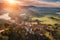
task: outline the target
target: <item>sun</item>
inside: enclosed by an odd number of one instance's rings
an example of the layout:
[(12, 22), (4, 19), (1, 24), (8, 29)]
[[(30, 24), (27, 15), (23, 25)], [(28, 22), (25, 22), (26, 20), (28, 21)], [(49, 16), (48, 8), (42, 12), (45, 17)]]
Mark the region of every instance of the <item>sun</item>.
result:
[(11, 4), (15, 4), (19, 2), (15, 0), (6, 0), (7, 2), (7, 3)]
[(10, 0), (7, 2), (11, 3), (15, 3), (15, 0)]

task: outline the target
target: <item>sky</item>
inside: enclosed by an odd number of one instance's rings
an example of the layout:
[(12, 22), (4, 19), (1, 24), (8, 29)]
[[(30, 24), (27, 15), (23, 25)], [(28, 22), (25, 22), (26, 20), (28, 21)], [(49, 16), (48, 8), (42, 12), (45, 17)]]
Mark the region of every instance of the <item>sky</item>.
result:
[[(60, 7), (60, 0), (18, 0), (20, 1), (16, 4), (20, 6), (22, 5), (23, 6), (31, 6), (44, 7)], [(6, 17), (9, 21), (10, 17), (7, 15), (9, 14), (4, 14), (0, 16), (0, 18), (6, 19)], [(7, 0), (0, 0), (0, 3), (3, 3)], [(1, 6), (1, 5), (0, 4), (0, 6)]]
[(24, 5), (26, 3), (28, 5), (40, 6), (38, 7), (42, 6), (45, 7), (43, 6), (48, 7), (60, 7), (60, 0), (28, 0), (30, 1), (25, 0), (25, 1)]
[(23, 5), (27, 5), (28, 6), (33, 5), (31, 6), (36, 6), (41, 7), (39, 6), (46, 7), (60, 7), (60, 0), (23, 0), (21, 1)]
[[(46, 7), (60, 7), (60, 0), (19, 0), (19, 1), (18, 5), (29, 6), (36, 6), (41, 7), (39, 6)], [(0, 0), (0, 2), (7, 1), (5, 0)]]
[(43, 0), (41, 1), (50, 2), (60, 2), (60, 0)]

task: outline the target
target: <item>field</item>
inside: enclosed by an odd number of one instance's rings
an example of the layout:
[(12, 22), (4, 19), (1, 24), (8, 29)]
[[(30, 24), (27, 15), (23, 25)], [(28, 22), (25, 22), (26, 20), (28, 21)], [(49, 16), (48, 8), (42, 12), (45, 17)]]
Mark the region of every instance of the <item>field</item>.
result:
[[(39, 23), (44, 24), (48, 25), (49, 24), (53, 26), (47, 26), (51, 28), (48, 29), (54, 29), (56, 27), (55, 24), (60, 24), (60, 17), (58, 16), (50, 15), (46, 15), (43, 17), (34, 17), (31, 19), (36, 20), (40, 20), (41, 22)], [(53, 36), (48, 34), (50, 34), (50, 33), (46, 31), (45, 35), (48, 37), (52, 40), (54, 40)], [(57, 32), (60, 36), (59, 32), (60, 34), (60, 31)], [(58, 31), (60, 29), (60, 25), (59, 27), (57, 26), (59, 28)], [(33, 22), (33, 24), (34, 24), (34, 23)], [(56, 29), (56, 31), (57, 31), (57, 30)]]
[[(18, 24), (9, 22), (8, 20), (0, 19), (0, 40), (60, 40), (59, 36), (60, 38), (60, 33), (59, 35), (60, 31), (60, 20), (59, 16), (47, 15), (46, 15), (42, 17), (33, 17), (32, 20), (29, 21), (32, 21), (32, 23), (30, 23), (30, 25), (28, 20), (25, 22), (28, 23), (26, 26), (23, 22), (25, 21), (22, 21), (22, 24)], [(36, 23), (41, 23), (39, 24)], [(35, 21), (36, 20), (38, 21)], [(33, 22), (33, 21), (34, 21), (35, 22)], [(31, 26), (31, 24), (32, 24), (32, 25)], [(36, 25), (36, 26), (35, 27), (35, 25)], [(30, 27), (31, 27), (31, 28), (30, 29)]]
[(59, 21), (60, 23), (60, 18), (57, 16), (50, 15), (46, 15), (43, 17), (34, 17), (31, 19), (36, 20), (36, 19), (42, 21), (41, 23), (44, 24), (52, 24), (50, 25), (56, 24), (60, 24)]

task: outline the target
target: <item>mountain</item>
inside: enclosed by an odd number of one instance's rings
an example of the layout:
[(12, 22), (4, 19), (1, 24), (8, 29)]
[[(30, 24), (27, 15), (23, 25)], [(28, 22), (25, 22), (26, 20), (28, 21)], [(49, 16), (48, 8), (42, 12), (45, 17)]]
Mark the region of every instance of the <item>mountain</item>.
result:
[(60, 8), (56, 7), (41, 7), (31, 6), (27, 6), (29, 7), (25, 7), (31, 12), (30, 14), (37, 16), (47, 15), (51, 15), (49, 14), (54, 15), (58, 15), (57, 11), (58, 12), (60, 13)]
[(60, 8), (54, 7), (40, 7), (30, 6), (29, 8), (30, 10), (40, 13), (38, 12), (43, 13), (51, 13), (60, 12)]

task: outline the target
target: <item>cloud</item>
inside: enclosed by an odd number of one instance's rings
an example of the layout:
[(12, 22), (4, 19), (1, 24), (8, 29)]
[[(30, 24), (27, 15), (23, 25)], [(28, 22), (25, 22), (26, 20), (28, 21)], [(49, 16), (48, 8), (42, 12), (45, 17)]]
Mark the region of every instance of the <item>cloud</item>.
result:
[(40, 0), (42, 1), (51, 2), (55, 2), (59, 0)]
[(60, 7), (60, 2), (48, 2), (35, 0), (24, 0), (19, 2), (22, 2), (23, 5), (31, 6), (30, 5), (34, 6), (38, 6), (41, 7), (39, 6), (46, 7)]
[[(44, 7), (60, 7), (60, 2), (58, 1), (54, 2), (50, 2), (42, 0), (19, 0), (19, 3), (16, 3), (21, 6), (21, 5), (24, 6), (33, 6)], [(4, 2), (4, 0), (1, 1), (1, 0), (0, 1), (0, 2)], [(53, 0), (53, 1), (54, 1), (55, 0)]]
[(10, 20), (12, 18), (7, 15), (9, 15), (7, 12), (6, 14), (0, 15), (0, 19)]

